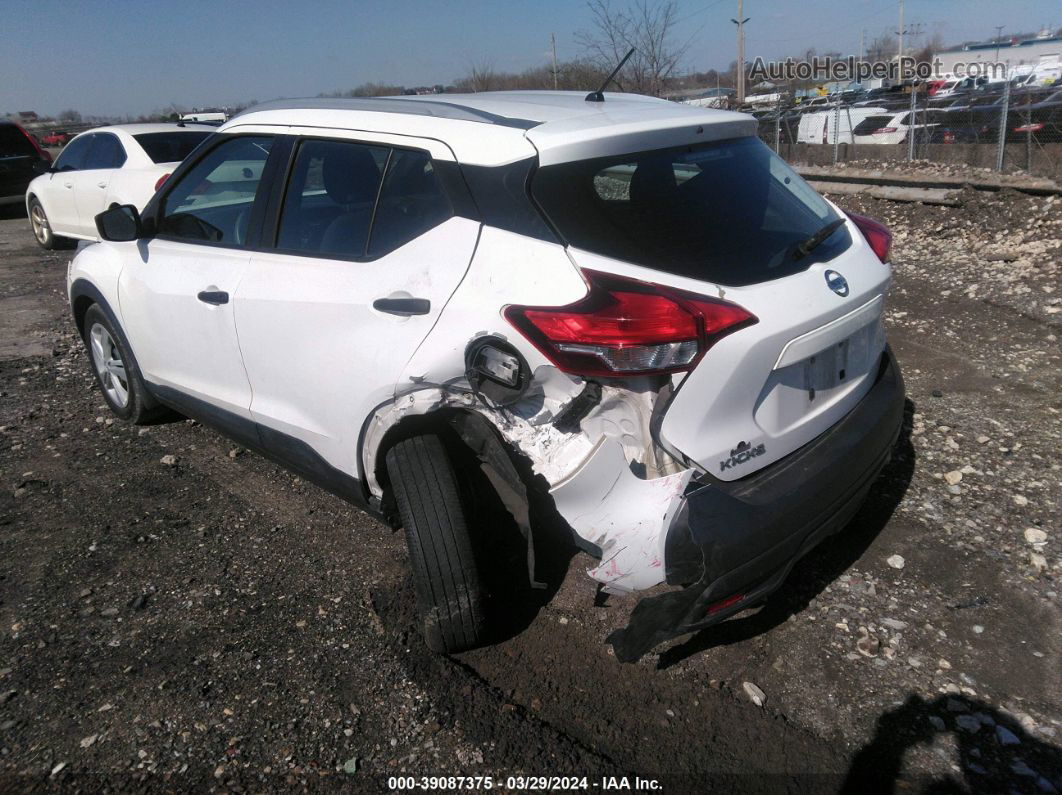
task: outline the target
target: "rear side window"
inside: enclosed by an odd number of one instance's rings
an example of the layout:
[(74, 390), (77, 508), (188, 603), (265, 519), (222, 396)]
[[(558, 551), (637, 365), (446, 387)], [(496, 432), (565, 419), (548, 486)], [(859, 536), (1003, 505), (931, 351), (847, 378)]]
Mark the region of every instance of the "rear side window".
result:
[(17, 157), (38, 157), (37, 151), (21, 129), (12, 124), (0, 124), (0, 158)]
[(252, 208), (273, 138), (267, 136), (236, 137), (221, 143), (200, 160), (173, 185), (166, 195), (159, 225), (160, 235), (186, 240), (239, 246), (245, 244)]
[(567, 243), (588, 251), (675, 274), (730, 285), (742, 285), (777, 278), (806, 268), (810, 263), (830, 260), (850, 245), (851, 239), (844, 226), (806, 257), (794, 257), (797, 245), (838, 217), (827, 202), (757, 138), (750, 137), (692, 146), (540, 167), (532, 181), (532, 193)]
[(189, 130), (185, 131), (175, 130), (171, 132), (146, 133), (133, 136), (136, 141), (154, 163), (181, 162), (204, 140), (213, 133), (196, 130)]
[(121, 143), (116, 136), (106, 133), (93, 134), (93, 142), (82, 167), (83, 170), (100, 169), (111, 169), (120, 168), (126, 160), (126, 153)]
[(382, 176), (390, 151), (387, 147), (375, 147), (347, 141), (307, 140), (300, 146), (283, 205), (278, 233), (277, 247), (288, 251), (337, 257), (364, 257), (367, 247), (372, 216)]
[(400, 247), (453, 215), (453, 209), (439, 183), (430, 157), (425, 152), (395, 149), (391, 157), (381, 191), (375, 215), (368, 252), (369, 256), (377, 256)]

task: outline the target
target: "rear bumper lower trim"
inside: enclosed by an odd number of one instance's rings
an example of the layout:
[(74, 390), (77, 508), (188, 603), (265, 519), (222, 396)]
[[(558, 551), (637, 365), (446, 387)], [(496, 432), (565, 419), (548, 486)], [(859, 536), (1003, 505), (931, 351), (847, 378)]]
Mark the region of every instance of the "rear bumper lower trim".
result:
[[(705, 475), (689, 485), (683, 506), (666, 539), (665, 562), (668, 583), (694, 582), (685, 589), (645, 598), (634, 609), (627, 627), (609, 636), (619, 659), (632, 662), (666, 639), (714, 625), (761, 600), (780, 586), (797, 560), (830, 535), (842, 529), (857, 512), (879, 472), (889, 460), (903, 421), (904, 393), (903, 379), (890, 349), (884, 353), (875, 384), (859, 404), (829, 430), (789, 456), (740, 481), (724, 482)], [(709, 615), (708, 606), (739, 593), (743, 599)]]

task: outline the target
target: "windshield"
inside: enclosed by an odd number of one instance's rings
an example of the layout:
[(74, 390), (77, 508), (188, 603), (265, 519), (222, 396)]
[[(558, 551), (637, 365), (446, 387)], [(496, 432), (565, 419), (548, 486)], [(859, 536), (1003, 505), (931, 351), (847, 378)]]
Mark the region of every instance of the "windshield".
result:
[(559, 164), (540, 168), (532, 179), (532, 194), (567, 243), (591, 252), (672, 273), (728, 285), (743, 285), (780, 277), (835, 257), (852, 242), (844, 226), (806, 257), (793, 256), (797, 246), (838, 216), (827, 202), (759, 139), (748, 137), (692, 146)]
[(187, 130), (176, 130), (164, 132), (139, 134), (133, 137), (154, 163), (160, 163), (179, 162), (185, 159), (189, 153), (212, 133), (207, 131)]

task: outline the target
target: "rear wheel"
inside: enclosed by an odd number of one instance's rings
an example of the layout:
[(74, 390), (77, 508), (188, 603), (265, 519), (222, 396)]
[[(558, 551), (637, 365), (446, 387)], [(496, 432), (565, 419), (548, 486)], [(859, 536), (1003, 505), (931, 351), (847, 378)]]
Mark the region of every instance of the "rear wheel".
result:
[(456, 473), (439, 436), (421, 435), (400, 441), (387, 453), (386, 464), (401, 520), (405, 529), (422, 628), (427, 645), (434, 651), (452, 653), (475, 647), (485, 639), (486, 627), (481, 580), (476, 566), (466, 513), (462, 505)]
[(166, 410), (157, 403), (148, 391), (135, 360), (122, 339), (116, 332), (112, 324), (98, 304), (93, 304), (86, 312), (84, 320), (84, 340), (98, 385), (110, 409), (119, 417), (135, 424), (144, 424), (165, 416)]

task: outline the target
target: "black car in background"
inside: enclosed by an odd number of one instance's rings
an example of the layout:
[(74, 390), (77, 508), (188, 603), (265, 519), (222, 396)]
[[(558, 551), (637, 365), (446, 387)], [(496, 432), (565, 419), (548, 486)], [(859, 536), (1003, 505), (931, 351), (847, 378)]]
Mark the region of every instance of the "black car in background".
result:
[(1022, 101), (1011, 105), (1008, 120), (1007, 141), (1021, 142), (1030, 136), (1039, 143), (1062, 142), (1062, 89), (1057, 89), (1048, 93), (1031, 94)]
[(28, 183), (51, 164), (51, 156), (40, 148), (36, 140), (17, 124), (10, 122), (0, 122), (0, 205), (17, 204), (24, 203)]

